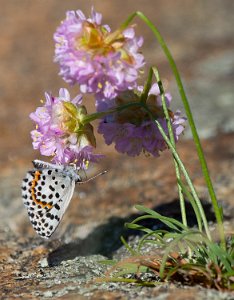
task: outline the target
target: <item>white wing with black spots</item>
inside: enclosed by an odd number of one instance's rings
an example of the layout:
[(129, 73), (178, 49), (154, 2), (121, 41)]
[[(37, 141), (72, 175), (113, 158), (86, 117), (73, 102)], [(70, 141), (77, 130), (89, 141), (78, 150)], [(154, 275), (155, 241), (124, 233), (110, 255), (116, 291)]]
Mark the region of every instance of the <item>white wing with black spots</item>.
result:
[(25, 207), (26, 206), (31, 223), (36, 232), (43, 238), (48, 238), (52, 235), (59, 224), (68, 206), (73, 194), (76, 182), (80, 181), (80, 178), (72, 167), (66, 167), (66, 169), (62, 168), (63, 167), (36, 161), (36, 163), (34, 163), (35, 169), (27, 173), (25, 178), (22, 183), (22, 196)]

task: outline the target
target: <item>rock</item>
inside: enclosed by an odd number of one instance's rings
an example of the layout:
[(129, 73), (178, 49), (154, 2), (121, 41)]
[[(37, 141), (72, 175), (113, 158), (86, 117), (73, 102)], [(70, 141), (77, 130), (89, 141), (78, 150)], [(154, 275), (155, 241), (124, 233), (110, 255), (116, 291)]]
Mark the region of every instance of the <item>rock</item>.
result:
[[(21, 199), (20, 185), (25, 172), (32, 167), (31, 160), (37, 157), (39, 153), (33, 152), (29, 132), (33, 128), (28, 116), (36, 107), (46, 91), (57, 92), (65, 83), (57, 76), (58, 67), (52, 63), (53, 49), (52, 35), (68, 9), (82, 9), (89, 15), (91, 5), (86, 1), (61, 1), (51, 0), (47, 2), (22, 0), (18, 1), (1, 1), (1, 44), (0, 53), (2, 58), (0, 77), (1, 108), (0, 115), (1, 136), (0, 159), (1, 172), (0, 177), (0, 287), (2, 299), (107, 299), (155, 299), (160, 300), (199, 299), (234, 299), (233, 293), (205, 289), (198, 286), (188, 287), (165, 283), (160, 283), (154, 287), (145, 287), (115, 282), (96, 283), (96, 279), (104, 276), (108, 267), (100, 261), (113, 258), (120, 260), (129, 255), (119, 239), (121, 235), (133, 244), (139, 239), (139, 233), (124, 228), (124, 224), (139, 215), (133, 205), (140, 204), (152, 208), (165, 215), (180, 218), (175, 177), (170, 153), (164, 153), (158, 159), (143, 157), (132, 158), (118, 155), (113, 148), (105, 146), (102, 139), (98, 137), (98, 151), (106, 154), (106, 158), (98, 166), (94, 166), (88, 176), (107, 169), (108, 173), (85, 185), (77, 186), (71, 203), (54, 237), (48, 241), (40, 239), (33, 231)], [(158, 25), (173, 54), (181, 72), (199, 131), (203, 138), (202, 142), (218, 199), (224, 210), (226, 233), (233, 233), (234, 155), (233, 90), (233, 57), (234, 27), (230, 25), (233, 18), (233, 2), (225, 0), (221, 1), (190, 1), (184, 0), (170, 1), (158, 0), (156, 6), (148, 5), (138, 0), (133, 2), (120, 0), (109, 3), (102, 0), (96, 10), (102, 12), (105, 22), (115, 28), (134, 10), (141, 10)], [(205, 207), (211, 226), (214, 227), (214, 216), (201, 172), (193, 143), (189, 139), (181, 141), (178, 145), (178, 150), (190, 173)], [(145, 40), (144, 53), (149, 59), (149, 65), (157, 64), (164, 82), (169, 79), (168, 88), (173, 94), (174, 108), (181, 106), (168, 64), (159, 47), (155, 46), (151, 33), (139, 22), (137, 32), (144, 35)], [(190, 226), (194, 226), (194, 215), (188, 210)], [(151, 222), (146, 225), (157, 229), (161, 224)], [(94, 109), (90, 100), (88, 105), (89, 113)], [(190, 138), (189, 129), (184, 136)]]

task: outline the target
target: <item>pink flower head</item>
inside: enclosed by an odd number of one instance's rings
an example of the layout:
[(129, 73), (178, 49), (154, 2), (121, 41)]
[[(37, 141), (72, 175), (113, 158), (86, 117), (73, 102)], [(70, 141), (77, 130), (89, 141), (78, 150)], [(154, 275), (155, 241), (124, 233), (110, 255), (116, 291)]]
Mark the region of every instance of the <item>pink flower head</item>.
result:
[(56, 163), (67, 164), (73, 163), (79, 168), (87, 168), (88, 162), (96, 162), (102, 156), (92, 153), (96, 145), (91, 124), (82, 125), (82, 129), (80, 129), (80, 122), (87, 113), (85, 107), (81, 105), (82, 100), (82, 96), (80, 95), (71, 100), (69, 93), (66, 89), (60, 89), (58, 97), (54, 97), (46, 92), (45, 96), (46, 100), (44, 106), (36, 108), (36, 111), (30, 114), (30, 118), (36, 123), (36, 129), (31, 131), (31, 135), (33, 140), (33, 149), (39, 149), (42, 155), (49, 156), (53, 156), (52, 161)]
[(110, 27), (106, 25), (101, 25), (102, 15), (96, 12), (92, 8), (91, 18), (86, 18), (80, 10), (67, 12), (66, 18), (57, 29), (54, 35), (55, 47), (55, 62), (58, 62), (60, 66), (60, 74), (67, 83), (73, 84), (78, 83), (82, 93), (91, 93), (100, 94), (104, 97), (110, 99), (116, 97), (119, 91), (135, 88), (139, 70), (144, 64), (144, 56), (138, 52), (143, 43), (143, 39), (135, 37), (135, 33), (133, 28), (128, 28), (123, 31), (119, 30), (111, 33)]
[[(121, 153), (125, 153), (131, 156), (136, 156), (142, 153), (148, 153), (154, 156), (159, 156), (160, 152), (167, 149), (167, 145), (154, 121), (153, 122), (144, 110), (145, 109), (135, 106), (117, 112), (102, 119), (99, 125), (98, 132), (103, 135), (107, 145), (114, 143), (117, 151)], [(161, 99), (158, 87), (155, 83), (149, 92), (147, 104), (152, 113), (155, 115), (166, 133), (168, 134), (167, 123), (163, 112)], [(172, 113), (170, 110), (171, 121), (175, 139), (176, 142), (184, 129), (184, 123), (186, 119), (182, 117), (180, 112)], [(115, 106), (118, 106), (132, 102), (140, 101), (140, 96), (132, 91), (125, 92), (115, 99)], [(170, 94), (166, 94), (166, 102), (168, 107), (169, 107), (171, 100)], [(99, 106), (99, 108), (106, 107), (108, 101), (103, 100)]]

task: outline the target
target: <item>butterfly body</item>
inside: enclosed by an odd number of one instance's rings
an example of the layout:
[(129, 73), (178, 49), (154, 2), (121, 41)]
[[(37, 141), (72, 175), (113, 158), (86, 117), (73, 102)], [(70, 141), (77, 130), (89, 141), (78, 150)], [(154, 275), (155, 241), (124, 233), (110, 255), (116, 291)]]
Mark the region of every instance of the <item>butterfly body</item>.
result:
[(81, 182), (81, 177), (77, 174), (77, 170), (70, 166), (57, 165), (48, 163), (38, 160), (33, 160), (34, 169), (28, 172), (22, 182), (22, 196), (25, 207), (26, 206), (31, 223), (36, 232), (43, 238), (48, 238), (52, 235), (59, 224), (69, 204), (73, 194), (76, 183)]

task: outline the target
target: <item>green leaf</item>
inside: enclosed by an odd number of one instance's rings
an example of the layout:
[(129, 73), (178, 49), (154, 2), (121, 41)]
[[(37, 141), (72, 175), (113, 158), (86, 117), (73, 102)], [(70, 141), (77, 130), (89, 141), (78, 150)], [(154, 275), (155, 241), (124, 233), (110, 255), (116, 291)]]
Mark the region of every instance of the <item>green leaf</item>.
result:
[[(150, 218), (149, 214), (150, 215), (154, 218), (159, 220), (163, 223), (165, 224), (172, 229), (176, 230), (181, 231), (181, 229), (186, 230), (188, 230), (188, 227), (183, 225), (182, 223), (177, 220), (173, 218), (167, 217), (165, 217), (154, 211), (150, 209), (140, 205), (136, 205), (135, 207), (140, 211), (144, 212), (148, 214), (148, 218)], [(138, 218), (131, 223), (138, 221), (140, 217)]]
[(138, 254), (127, 242), (122, 235), (120, 238), (122, 243), (123, 243), (126, 248), (130, 253), (130, 254), (134, 256), (134, 255), (138, 255)]
[(118, 262), (115, 260), (101, 260), (99, 261), (98, 262), (98, 263), (106, 265), (114, 265)]
[(223, 221), (223, 207), (219, 205), (219, 209), (222, 221)]
[[(208, 239), (207, 241), (207, 245), (210, 250), (209, 256), (211, 256), (211, 253), (215, 254), (217, 258), (216, 260), (218, 261), (219, 260), (221, 261), (227, 271), (230, 272), (232, 271), (232, 266), (234, 265), (234, 261), (232, 257), (228, 254), (228, 252), (215, 243), (211, 242)], [(218, 262), (215, 263), (218, 264)]]
[[(167, 243), (164, 240), (163, 235), (168, 232), (165, 230), (156, 230), (151, 232), (150, 232), (144, 235), (140, 240), (138, 244), (138, 251), (140, 251), (142, 246), (145, 244), (149, 243), (150, 240), (147, 239), (152, 236), (153, 237), (155, 238), (154, 243), (158, 246), (156, 247), (162, 248)], [(152, 242), (153, 244), (153, 241)]]
[(133, 223), (125, 223), (125, 226), (130, 229), (139, 230), (140, 230), (146, 233), (150, 233), (154, 232), (150, 229), (140, 225)]
[(195, 213), (196, 217), (199, 230), (202, 231), (202, 220), (199, 209), (198, 208), (197, 204), (192, 195), (187, 188), (182, 182), (180, 179), (177, 180), (183, 192), (186, 196), (191, 204)]
[[(165, 252), (163, 256), (162, 261), (160, 268), (160, 277), (163, 278), (167, 260), (168, 260), (169, 255), (173, 250), (174, 248), (178, 246), (178, 243), (186, 237), (195, 233), (194, 231), (190, 230), (191, 231), (184, 232), (180, 234), (170, 242), (165, 250)], [(197, 234), (202, 234), (199, 232), (197, 232)]]

